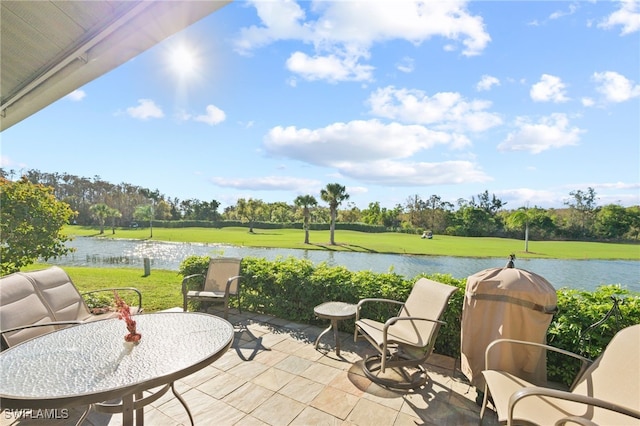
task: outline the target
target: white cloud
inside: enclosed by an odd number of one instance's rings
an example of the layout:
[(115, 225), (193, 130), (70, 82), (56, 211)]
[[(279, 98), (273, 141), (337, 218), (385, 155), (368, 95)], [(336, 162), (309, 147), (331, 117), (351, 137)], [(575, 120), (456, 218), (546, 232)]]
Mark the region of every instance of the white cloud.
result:
[(521, 117), (516, 120), (517, 131), (510, 133), (504, 141), (498, 145), (498, 149), (502, 151), (528, 151), (534, 154), (537, 154), (549, 149), (555, 149), (566, 146), (577, 145), (580, 139), (579, 135), (585, 131), (575, 127), (570, 127), (568, 117), (564, 114), (556, 113), (549, 116), (541, 118), (538, 123), (533, 123), (527, 118)]
[(591, 107), (595, 105), (595, 101), (591, 98), (585, 97), (581, 99), (581, 101), (582, 105), (586, 107)]
[(530, 91), (530, 95), (533, 101), (540, 102), (551, 102), (558, 103), (565, 102), (569, 100), (566, 96), (565, 84), (561, 80), (559, 77), (547, 74), (543, 74), (540, 81), (532, 86)]
[(156, 105), (153, 100), (147, 99), (139, 99), (138, 101), (139, 105), (136, 107), (130, 107), (126, 109), (127, 114), (134, 118), (145, 120), (151, 118), (161, 118), (165, 116), (161, 108)]
[(487, 182), (493, 179), (482, 171), (477, 164), (467, 161), (423, 162), (404, 162), (389, 160), (378, 160), (368, 164), (346, 163), (341, 165), (340, 171), (343, 175), (369, 183), (399, 186), (422, 186)]
[(65, 96), (65, 100), (66, 99), (73, 101), (80, 101), (86, 97), (86, 92), (80, 89), (77, 89)]
[(476, 88), (477, 91), (486, 91), (490, 90), (493, 86), (499, 86), (501, 81), (497, 78), (489, 75), (483, 75), (480, 81), (477, 83)]
[(564, 11), (565, 10), (559, 10), (551, 14), (549, 17), (550, 20), (554, 20), (559, 19), (565, 16), (573, 15), (576, 11), (578, 7), (576, 3), (570, 3), (569, 6), (568, 10)]
[(640, 97), (640, 84), (636, 84), (619, 73), (611, 71), (599, 73), (594, 73), (591, 79), (600, 85), (595, 89), (604, 95), (607, 101), (617, 103), (626, 101), (636, 97)]
[(618, 26), (622, 27), (620, 35), (627, 35), (635, 32), (640, 31), (640, 2), (636, 0), (622, 0), (620, 3), (620, 9), (614, 12), (597, 25), (598, 27), (606, 29), (611, 29)]
[(371, 81), (374, 67), (368, 65), (364, 65), (357, 63), (358, 57), (351, 56), (339, 57), (334, 54), (323, 56), (318, 56), (310, 57), (302, 52), (294, 52), (289, 58), (286, 63), (287, 69), (295, 73), (299, 74), (304, 78), (311, 81), (318, 80), (327, 80), (331, 82), (344, 81)]
[(460, 93), (444, 92), (437, 93), (431, 97), (419, 90), (403, 89), (397, 89), (392, 86), (379, 89), (372, 93), (367, 101), (371, 108), (371, 114), (382, 117), (409, 123), (416, 123), (434, 126), (436, 130), (454, 130), (460, 132), (482, 132), (501, 124), (502, 120), (498, 114), (485, 111), (492, 106), (489, 101), (477, 100), (465, 100)]
[(562, 205), (562, 201), (566, 193), (552, 190), (542, 190), (527, 188), (513, 188), (515, 189), (499, 190), (495, 192), (499, 198), (508, 203), (507, 208), (514, 209), (526, 206), (533, 208), (534, 207), (549, 208), (547, 207)]
[(438, 145), (454, 144), (458, 142), (455, 137), (444, 132), (433, 131), (419, 125), (404, 125), (397, 123), (384, 124), (376, 120), (356, 120), (345, 123), (334, 123), (323, 128), (313, 129), (277, 126), (271, 129), (265, 137), (264, 145), (267, 152), (271, 155), (299, 160), (310, 164), (340, 168), (341, 165), (350, 162), (361, 162), (366, 163), (383, 159), (391, 159), (408, 158), (422, 150), (428, 149)]
[(303, 192), (310, 191), (310, 188), (321, 188), (321, 182), (317, 180), (293, 177), (271, 176), (251, 178), (233, 178), (215, 177), (211, 178), (211, 182), (218, 186), (223, 187), (234, 188), (240, 190), (262, 190), (271, 191), (282, 190)]
[(295, 52), (286, 63), (292, 72), (300, 73), (308, 80), (325, 79), (331, 81), (342, 81), (347, 80), (370, 81), (373, 68), (361, 62), (369, 59), (372, 44), (391, 40), (404, 40), (416, 46), (434, 37), (446, 39), (445, 51), (453, 46), (462, 50), (462, 55), (471, 56), (481, 54), (491, 39), (485, 28), (482, 17), (470, 15), (465, 1), (437, 2), (381, 1), (369, 2), (331, 2), (313, 1), (309, 9), (316, 19), (307, 18), (305, 11), (295, 1), (268, 2), (255, 0), (249, 3), (254, 6), (261, 21), (260, 25), (242, 28), (235, 42), (235, 50), (242, 54), (248, 54), (253, 50), (281, 40), (298, 40), (312, 47), (313, 53)]
[(211, 126), (216, 125), (226, 120), (226, 115), (224, 111), (213, 105), (208, 105), (206, 108), (206, 113), (203, 115), (199, 115), (194, 118), (194, 121), (202, 122), (211, 125)]
[(412, 58), (408, 57), (404, 57), (400, 62), (396, 64), (396, 68), (400, 71), (406, 73), (410, 73), (414, 71), (415, 67), (414, 61)]

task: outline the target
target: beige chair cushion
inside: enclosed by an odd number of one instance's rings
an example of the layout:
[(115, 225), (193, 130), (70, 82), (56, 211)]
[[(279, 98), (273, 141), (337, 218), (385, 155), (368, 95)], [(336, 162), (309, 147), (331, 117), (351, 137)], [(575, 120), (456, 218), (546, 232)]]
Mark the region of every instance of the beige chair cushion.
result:
[(29, 272), (29, 276), (35, 281), (45, 303), (48, 305), (57, 321), (69, 321), (74, 320), (85, 321), (91, 318), (92, 315), (82, 297), (66, 272), (57, 266), (38, 271)]
[[(26, 325), (47, 323), (55, 321), (55, 319), (47, 308), (34, 286), (33, 282), (25, 276), (18, 273), (16, 273), (3, 277), (0, 283), (0, 324), (3, 330), (5, 330)], [(9, 347), (23, 341), (55, 330), (54, 326), (50, 327), (40, 327), (5, 333), (3, 336)]]
[[(213, 292), (215, 297), (221, 297), (215, 293), (222, 293), (223, 298), (226, 290), (227, 281), (232, 277), (239, 276), (240, 272), (241, 258), (214, 258), (216, 257), (210, 259), (210, 261), (206, 276), (203, 290), (205, 291), (198, 296), (205, 297), (204, 292)], [(239, 280), (235, 278), (230, 285), (229, 294), (234, 295), (238, 294), (238, 284)]]

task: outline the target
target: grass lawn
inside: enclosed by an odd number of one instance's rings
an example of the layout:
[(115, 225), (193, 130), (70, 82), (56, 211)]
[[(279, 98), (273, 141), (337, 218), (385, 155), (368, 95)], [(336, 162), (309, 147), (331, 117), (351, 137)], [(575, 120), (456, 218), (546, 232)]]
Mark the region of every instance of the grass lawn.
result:
[[(329, 245), (329, 231), (310, 231), (310, 245), (303, 244), (304, 234), (303, 230), (285, 229), (266, 230), (256, 229), (254, 233), (249, 233), (247, 228), (241, 227), (218, 228), (153, 228), (153, 240), (179, 242), (218, 243), (238, 246), (316, 250), (348, 251), (359, 252), (450, 256), (465, 257), (494, 257), (507, 258), (512, 252), (519, 258), (529, 258), (631, 260), (640, 260), (640, 244), (632, 244), (562, 241), (529, 241), (529, 252), (524, 252), (524, 240), (487, 237), (460, 237), (440, 235), (434, 235), (433, 240), (422, 239), (417, 235), (390, 232), (384, 233), (369, 233), (340, 230), (335, 231), (336, 246)], [(97, 227), (68, 226), (62, 231), (70, 236), (91, 236), (103, 238), (118, 238), (144, 240), (149, 238), (149, 228), (130, 229), (118, 227), (113, 235), (110, 229), (105, 229), (105, 234), (99, 235)]]

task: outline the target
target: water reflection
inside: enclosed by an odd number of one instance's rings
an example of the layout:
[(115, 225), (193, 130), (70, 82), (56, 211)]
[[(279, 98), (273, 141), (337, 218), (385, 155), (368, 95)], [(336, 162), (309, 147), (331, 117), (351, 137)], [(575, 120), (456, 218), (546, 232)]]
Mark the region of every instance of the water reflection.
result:
[[(341, 265), (352, 271), (369, 270), (376, 272), (387, 272), (392, 271), (410, 278), (422, 273), (446, 273), (458, 278), (464, 278), (483, 269), (504, 266), (509, 259), (491, 258), (466, 258), (439, 256), (422, 256), (379, 254), (310, 250), (244, 247), (213, 244), (177, 243), (131, 240), (106, 240), (84, 237), (78, 237), (68, 244), (77, 251), (63, 258), (48, 261), (57, 265), (104, 267), (139, 267), (142, 271), (144, 258), (149, 258), (152, 269), (178, 270), (180, 263), (187, 257), (193, 255), (244, 257), (259, 257), (271, 260), (290, 256), (307, 259), (315, 263), (325, 262), (332, 266)], [(631, 290), (640, 291), (640, 261), (517, 259), (516, 266), (536, 273), (546, 278), (557, 288), (567, 287), (591, 290), (602, 284), (621, 284)]]

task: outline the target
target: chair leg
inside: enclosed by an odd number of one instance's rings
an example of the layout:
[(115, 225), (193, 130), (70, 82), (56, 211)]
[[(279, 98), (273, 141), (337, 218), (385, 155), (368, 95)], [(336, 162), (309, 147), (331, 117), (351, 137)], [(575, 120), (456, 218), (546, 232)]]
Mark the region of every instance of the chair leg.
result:
[(240, 304), (240, 300), (239, 293), (235, 296), (237, 297), (238, 309), (239, 313), (242, 313)]
[(488, 401), (488, 394), (489, 392), (487, 384), (485, 383), (484, 393), (482, 406), (480, 414), (480, 420), (482, 421), (487, 405)]
[(183, 311), (186, 312), (187, 312), (187, 299), (186, 295), (184, 296), (183, 297)]

